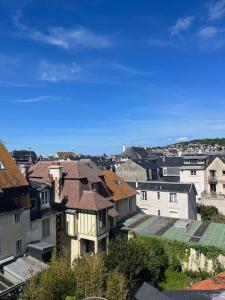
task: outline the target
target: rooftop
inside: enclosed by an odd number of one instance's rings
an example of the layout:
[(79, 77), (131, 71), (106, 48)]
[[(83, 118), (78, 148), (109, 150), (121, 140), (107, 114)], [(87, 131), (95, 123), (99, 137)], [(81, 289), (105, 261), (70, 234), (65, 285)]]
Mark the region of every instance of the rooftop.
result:
[(136, 190), (133, 188), (121, 178), (113, 172), (109, 170), (105, 170), (107, 171), (103, 171), (103, 172), (107, 187), (109, 188), (112, 193), (113, 202), (114, 201), (119, 201), (126, 198), (134, 196), (137, 194)]
[(124, 228), (133, 231), (139, 235), (148, 236), (160, 236), (168, 239), (180, 241), (190, 243), (195, 243), (207, 246), (214, 246), (220, 248), (225, 249), (225, 224), (213, 223), (205, 223), (201, 221), (189, 220), (189, 227), (182, 226), (180, 227), (174, 226), (178, 219), (165, 217), (155, 216), (148, 216), (148, 219), (145, 214), (140, 214), (135, 217), (129, 219), (124, 222)]

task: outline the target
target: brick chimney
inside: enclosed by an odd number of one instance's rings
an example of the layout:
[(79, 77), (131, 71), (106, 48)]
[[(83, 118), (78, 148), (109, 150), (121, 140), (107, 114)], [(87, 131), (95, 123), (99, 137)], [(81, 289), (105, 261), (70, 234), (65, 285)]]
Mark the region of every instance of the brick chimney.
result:
[(57, 203), (61, 203), (61, 197), (62, 179), (62, 171), (63, 167), (60, 164), (60, 162), (52, 162), (54, 163), (50, 166), (49, 167), (49, 176), (54, 183), (54, 201)]

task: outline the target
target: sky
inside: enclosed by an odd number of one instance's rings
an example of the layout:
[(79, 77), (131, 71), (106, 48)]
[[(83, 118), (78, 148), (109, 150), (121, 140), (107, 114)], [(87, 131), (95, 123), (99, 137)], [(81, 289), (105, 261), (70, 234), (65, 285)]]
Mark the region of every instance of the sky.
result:
[(225, 0), (204, 1), (200, 0), (153, 0), (0, 0), (0, 138), (9, 150), (18, 149), (31, 149), (40, 154), (51, 154), (57, 151), (71, 151), (94, 154), (109, 153), (121, 153), (123, 143), (127, 146), (136, 145), (145, 146), (164, 145), (196, 138), (225, 137)]

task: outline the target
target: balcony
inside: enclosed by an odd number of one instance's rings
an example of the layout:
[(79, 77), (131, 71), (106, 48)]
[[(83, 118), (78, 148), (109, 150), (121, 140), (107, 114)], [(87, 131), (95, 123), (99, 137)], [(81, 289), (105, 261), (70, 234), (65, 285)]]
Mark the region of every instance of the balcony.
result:
[(209, 175), (208, 180), (210, 184), (216, 184), (217, 182), (217, 176), (215, 175)]

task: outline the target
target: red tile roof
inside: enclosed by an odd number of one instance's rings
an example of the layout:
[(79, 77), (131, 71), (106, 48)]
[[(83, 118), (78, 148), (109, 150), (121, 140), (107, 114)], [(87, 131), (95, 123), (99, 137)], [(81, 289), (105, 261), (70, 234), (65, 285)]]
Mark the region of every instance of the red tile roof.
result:
[(135, 189), (133, 188), (128, 184), (121, 178), (113, 172), (109, 170), (108, 170), (103, 171), (103, 172), (106, 184), (112, 193), (113, 195), (113, 201), (119, 201), (129, 197), (135, 196), (137, 193)]
[(101, 196), (101, 195), (94, 191), (83, 191), (83, 193), (80, 202), (77, 203), (76, 208), (85, 209), (89, 210), (96, 211), (103, 209), (112, 207), (113, 206), (112, 202), (109, 201), (109, 199), (107, 199)]
[(0, 161), (3, 165), (4, 167), (5, 168), (0, 170), (0, 189), (5, 189), (15, 187), (28, 186), (28, 183), (16, 165), (16, 164), (3, 144), (0, 143)]
[(194, 284), (189, 288), (192, 290), (216, 290), (225, 289), (225, 272), (222, 272), (210, 278), (199, 282)]

